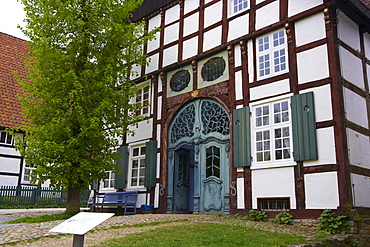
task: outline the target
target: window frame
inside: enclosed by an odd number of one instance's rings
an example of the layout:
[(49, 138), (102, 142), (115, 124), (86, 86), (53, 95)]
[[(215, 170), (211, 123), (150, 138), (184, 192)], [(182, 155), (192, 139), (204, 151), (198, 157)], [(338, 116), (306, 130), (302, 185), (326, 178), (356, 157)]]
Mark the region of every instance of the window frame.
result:
[[(32, 174), (36, 169), (37, 168), (33, 165), (27, 164), (25, 164), (23, 170), (23, 174), (22, 179), (23, 183), (30, 184), (31, 184)], [(29, 172), (29, 174), (25, 174), (27, 173), (28, 170)]]
[[(294, 162), (293, 151), (292, 114), (291, 106), (290, 95), (257, 102), (251, 105), (251, 144), (252, 162), (251, 169), (255, 169), (277, 167), (293, 166), (297, 164)], [(276, 151), (275, 142), (274, 130), (282, 127), (289, 127), (289, 149), (290, 157), (286, 159), (276, 159), (275, 152)], [(265, 130), (269, 130), (270, 134), (270, 160), (266, 161), (257, 161), (257, 133)], [(288, 101), (288, 107), (289, 121), (274, 124), (273, 122), (274, 118), (273, 105), (279, 103)], [(270, 106), (269, 118), (270, 124), (263, 126), (256, 126), (256, 108), (262, 107), (267, 105)]]
[[(108, 179), (107, 177), (102, 180), (100, 184), (101, 191), (102, 190), (115, 190), (115, 173), (111, 170), (107, 170), (104, 172), (108, 175)], [(107, 186), (106, 188), (105, 183), (108, 182), (110, 186)]]
[[(257, 198), (257, 205), (258, 210), (265, 211), (290, 211), (291, 209), (291, 205), (290, 198), (288, 197), (275, 197), (271, 198)], [(279, 209), (278, 208), (274, 209), (272, 208), (264, 209), (262, 205), (264, 201), (268, 204), (272, 204), (270, 203), (276, 202), (276, 205), (278, 205), (278, 202), (281, 202), (288, 207)]]
[[(144, 184), (145, 180), (145, 169), (146, 149), (146, 142), (144, 142), (144, 143), (131, 146), (130, 145), (129, 152), (129, 160), (127, 178), (127, 188), (130, 189), (140, 189), (145, 188)], [(134, 160), (138, 160), (138, 171), (136, 176), (133, 176), (133, 170), (137, 168), (133, 168), (133, 161), (136, 161)], [(139, 179), (138, 180), (138, 185), (133, 185), (133, 178)], [(134, 150), (138, 148), (139, 150), (139, 155), (134, 155)], [(145, 153), (143, 155), (142, 151), (143, 147), (145, 149)], [(140, 179), (142, 179), (142, 185), (140, 185)], [(143, 161), (144, 167), (139, 166), (141, 165)]]
[[(132, 98), (132, 103), (135, 104), (147, 104), (147, 106), (142, 108), (134, 113), (138, 116), (150, 116), (152, 112), (150, 111), (152, 110), (151, 103), (153, 102), (152, 97), (152, 89), (150, 80), (146, 81), (137, 85), (138, 94), (136, 97)], [(145, 93), (147, 94), (143, 94), (143, 92), (145, 89), (149, 90)], [(148, 95), (147, 96), (147, 98), (144, 98), (144, 95)], [(137, 98), (141, 97), (140, 98), (140, 99)]]
[[(9, 132), (1, 130), (0, 133), (0, 145), (4, 146), (13, 147), (14, 147), (14, 138)], [(4, 142), (2, 141), (1, 140), (4, 135)], [(10, 140), (10, 144), (9, 142)]]
[[(261, 80), (282, 74), (289, 72), (288, 50), (287, 43), (287, 39), (284, 28), (278, 30), (274, 31), (259, 37), (255, 38), (256, 54), (256, 58), (255, 63), (257, 75), (257, 80)], [(261, 75), (261, 63), (265, 64), (268, 62), (269, 64), (269, 73)], [(278, 45), (274, 46), (274, 40), (275, 42), (274, 36), (275, 34), (282, 35), (277, 37)], [(278, 58), (279, 63), (275, 65), (276, 59), (274, 57), (274, 53), (278, 52), (279, 57)], [(275, 66), (279, 66), (279, 71), (275, 71)], [(280, 62), (282, 57), (284, 58), (284, 62)], [(280, 53), (281, 51), (285, 52), (283, 56)], [(284, 64), (285, 68), (281, 69), (282, 64)], [(283, 39), (283, 43), (280, 43), (282, 37)], [(266, 70), (267, 67), (263, 67), (263, 70)], [(267, 56), (270, 58), (266, 59), (266, 57)], [(262, 40), (262, 43), (259, 42)], [(260, 59), (263, 58), (263, 61)]]
[[(228, 13), (229, 11), (229, 17), (231, 17), (238, 14), (250, 9), (250, 0), (229, 0), (229, 4), (228, 5), (229, 9)], [(245, 3), (247, 4), (247, 6), (242, 8), (243, 9), (240, 9), (236, 11), (235, 10), (235, 1), (242, 1), (240, 4), (240, 2), (236, 5), (239, 5)]]

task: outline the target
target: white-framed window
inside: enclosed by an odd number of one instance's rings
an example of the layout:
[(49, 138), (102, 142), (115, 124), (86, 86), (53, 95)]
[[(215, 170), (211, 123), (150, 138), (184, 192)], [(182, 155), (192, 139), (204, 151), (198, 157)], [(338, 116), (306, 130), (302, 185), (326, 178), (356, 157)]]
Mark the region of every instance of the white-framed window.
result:
[(0, 131), (0, 144), (2, 144), (12, 146), (13, 144), (13, 138), (11, 134), (5, 131)]
[(105, 177), (102, 183), (102, 189), (114, 189), (115, 175), (116, 174), (112, 171), (105, 171)]
[(230, 11), (229, 11), (231, 16), (248, 9), (250, 8), (250, 1), (248, 0), (229, 0)]
[(145, 169), (145, 167), (146, 145), (144, 144), (145, 145), (134, 146), (130, 148), (130, 153), (128, 179), (128, 187), (131, 188), (140, 188), (144, 187)]
[(260, 104), (252, 107), (252, 138), (253, 162), (255, 165), (270, 164), (274, 164), (293, 160), (292, 149), (293, 148), (292, 141), (291, 115), (290, 104), (290, 98)]
[(35, 174), (36, 167), (33, 165), (29, 164), (25, 164), (23, 178), (23, 182), (26, 183), (30, 183), (31, 180)]
[(261, 37), (256, 39), (257, 55), (257, 63), (258, 79), (262, 79), (287, 72), (288, 70), (287, 49), (287, 45), (286, 36), (284, 30), (280, 30)]
[(148, 84), (144, 84), (146, 85), (141, 85), (139, 89), (139, 93), (138, 94), (134, 100), (134, 103), (139, 104), (140, 104), (144, 107), (136, 112), (137, 117), (138, 116), (145, 115), (149, 115), (150, 113), (150, 96), (151, 98), (150, 91), (150, 85)]

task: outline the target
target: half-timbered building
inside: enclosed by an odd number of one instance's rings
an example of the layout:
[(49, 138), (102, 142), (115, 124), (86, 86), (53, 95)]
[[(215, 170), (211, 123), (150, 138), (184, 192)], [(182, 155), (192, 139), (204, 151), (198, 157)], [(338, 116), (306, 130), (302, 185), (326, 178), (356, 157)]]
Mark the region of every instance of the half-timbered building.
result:
[(149, 120), (138, 123), (135, 136), (127, 136), (119, 149), (125, 158), (116, 164), (126, 171), (120, 175), (107, 172), (107, 177), (100, 185), (101, 192), (117, 189), (142, 190), (140, 203), (154, 204), (156, 213), (217, 213), (230, 214), (247, 212), (251, 209), (265, 210), (270, 213), (286, 210), (298, 217), (317, 217), (326, 207), (343, 214), (349, 209), (356, 209), (360, 212), (370, 208), (370, 131), (370, 99), (369, 94), (370, 60), (370, 13), (368, 1), (352, 0), (193, 0), (167, 1), (147, 1), (135, 12), (134, 21), (146, 20), (148, 30), (161, 27), (155, 40), (149, 42), (144, 48), (150, 59), (148, 66), (136, 67), (131, 79), (135, 80), (142, 93), (133, 101), (150, 103), (148, 107), (137, 113), (148, 116)]

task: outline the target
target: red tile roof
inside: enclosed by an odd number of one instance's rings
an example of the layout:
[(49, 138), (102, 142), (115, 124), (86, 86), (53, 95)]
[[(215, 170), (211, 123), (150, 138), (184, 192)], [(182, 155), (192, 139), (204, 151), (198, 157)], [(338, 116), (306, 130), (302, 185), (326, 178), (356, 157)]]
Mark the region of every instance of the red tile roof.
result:
[(370, 0), (360, 0), (369, 8), (370, 8)]
[(0, 127), (9, 127), (14, 128), (19, 127), (25, 123), (25, 121), (21, 116), (21, 109), (20, 102), (17, 98), (17, 94), (21, 93), (21, 89), (13, 73), (16, 72), (23, 77), (27, 73), (22, 56), (25, 56), (28, 52), (26, 41), (0, 32)]

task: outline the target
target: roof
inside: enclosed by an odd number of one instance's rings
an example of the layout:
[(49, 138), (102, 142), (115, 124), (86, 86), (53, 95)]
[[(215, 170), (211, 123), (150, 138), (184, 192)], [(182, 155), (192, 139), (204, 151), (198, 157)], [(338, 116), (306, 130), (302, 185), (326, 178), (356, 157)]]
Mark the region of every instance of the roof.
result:
[(0, 33), (0, 90), (1, 94), (0, 99), (0, 127), (16, 128), (25, 124), (25, 120), (21, 116), (21, 104), (17, 97), (17, 94), (21, 93), (21, 88), (16, 79), (13, 73), (16, 72), (23, 77), (25, 77), (27, 73), (22, 56), (25, 56), (28, 52), (26, 41), (1, 32)]
[(370, 8), (370, 0), (360, 0), (369, 8)]

